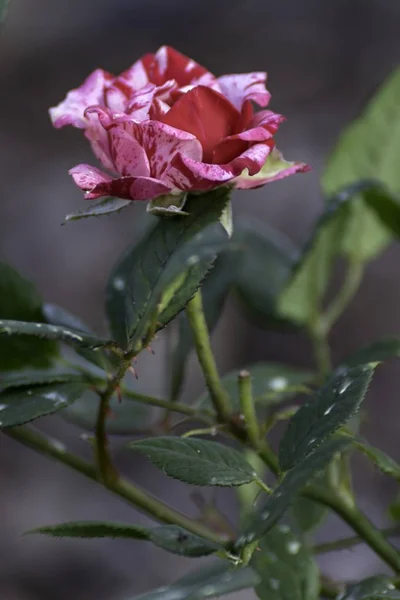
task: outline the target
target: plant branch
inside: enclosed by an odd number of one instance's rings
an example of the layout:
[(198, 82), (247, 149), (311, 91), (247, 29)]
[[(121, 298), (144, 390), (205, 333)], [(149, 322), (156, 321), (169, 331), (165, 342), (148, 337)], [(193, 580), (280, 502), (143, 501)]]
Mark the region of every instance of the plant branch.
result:
[(162, 408), (189, 416), (201, 420), (212, 423), (213, 412), (204, 410), (198, 410), (195, 408), (179, 402), (169, 401), (163, 399), (145, 395), (121, 386), (121, 391), (123, 396), (138, 402), (145, 404)]
[[(351, 548), (357, 545), (365, 543), (364, 539), (357, 535), (358, 536), (353, 536), (315, 545), (312, 548), (312, 552), (315, 554), (319, 554), (343, 550)], [(400, 537), (400, 529), (399, 525), (380, 530), (380, 533), (386, 537), (389, 537), (399, 535)]]
[(244, 370), (239, 373), (238, 381), (241, 412), (244, 417), (244, 422), (246, 429), (248, 438), (251, 444), (255, 448), (260, 448), (260, 434), (254, 402), (251, 377), (249, 372)]
[[(226, 539), (223, 539), (205, 526), (175, 510), (125, 479), (120, 478), (117, 480), (111, 481), (107, 487), (111, 492), (127, 501), (153, 518), (161, 522), (180, 526), (194, 534), (222, 545), (226, 543)], [(5, 434), (26, 446), (48, 457), (53, 458), (98, 483), (103, 483), (95, 466), (66, 450), (58, 440), (50, 439), (39, 433), (25, 427), (3, 429)]]
[(219, 419), (222, 422), (229, 422), (231, 413), (229, 397), (222, 385), (218, 372), (214, 356), (212, 351), (209, 333), (204, 314), (202, 302), (201, 292), (199, 289), (186, 307), (186, 312), (193, 335), (194, 343), (199, 361), (205, 378), (206, 384)]

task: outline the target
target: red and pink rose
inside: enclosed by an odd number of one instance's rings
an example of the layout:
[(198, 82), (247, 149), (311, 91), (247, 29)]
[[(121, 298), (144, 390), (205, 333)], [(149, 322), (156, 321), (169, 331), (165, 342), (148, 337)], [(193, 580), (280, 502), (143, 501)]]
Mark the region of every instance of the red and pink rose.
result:
[[(95, 154), (108, 173), (86, 164), (77, 165), (70, 172), (77, 185), (85, 191), (85, 197), (89, 199), (110, 196), (133, 200), (151, 200), (165, 194), (176, 194), (189, 191), (205, 191), (228, 183), (237, 188), (253, 188), (294, 173), (309, 170), (306, 164), (285, 161), (275, 147), (274, 136), (284, 117), (265, 109), (271, 97), (265, 86), (267, 73), (260, 72), (216, 77), (199, 64), (165, 45), (154, 54), (147, 54), (117, 77), (100, 69), (95, 70), (80, 87), (69, 92), (63, 102), (50, 110), (51, 119), (57, 129), (69, 124), (84, 130)], [(261, 108), (256, 113), (254, 104)]]

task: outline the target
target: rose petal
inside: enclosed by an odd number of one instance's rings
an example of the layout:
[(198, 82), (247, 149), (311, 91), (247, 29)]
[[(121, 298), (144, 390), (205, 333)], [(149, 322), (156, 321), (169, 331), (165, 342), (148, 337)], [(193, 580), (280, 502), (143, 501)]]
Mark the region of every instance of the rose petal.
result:
[(229, 101), (220, 94), (209, 88), (202, 86), (198, 86), (179, 98), (169, 112), (163, 117), (162, 122), (192, 134), (200, 141), (203, 149), (203, 161), (212, 163), (212, 154), (215, 146), (223, 139), (230, 135), (239, 118), (239, 114)]
[(87, 124), (84, 114), (85, 109), (91, 105), (101, 104), (103, 99), (103, 90), (105, 85), (113, 80), (113, 75), (101, 69), (97, 69), (87, 77), (83, 84), (79, 87), (70, 91), (62, 102), (55, 107), (50, 108), (49, 113), (54, 126), (60, 128), (68, 125), (72, 125), (79, 128), (85, 128)]
[(306, 172), (310, 170), (310, 167), (306, 164), (286, 161), (278, 150), (274, 148), (268, 157), (260, 171), (257, 173), (252, 175), (248, 172), (244, 171), (241, 175), (234, 180), (235, 187), (238, 189), (249, 189), (263, 186), (267, 183), (278, 180), (293, 174), (300, 172)]
[(245, 100), (252, 100), (260, 106), (266, 107), (271, 97), (265, 86), (267, 75), (265, 72), (255, 72), (246, 74), (237, 74), (221, 76), (217, 80), (222, 92), (239, 111)]
[(193, 60), (168, 46), (163, 46), (154, 54), (147, 54), (141, 60), (143, 67), (147, 74), (149, 81), (159, 86), (171, 79), (175, 80), (180, 87), (190, 84), (193, 80), (209, 73), (206, 69)]
[(148, 159), (145, 150), (140, 142), (142, 136), (139, 124), (132, 121), (125, 121), (115, 123), (109, 127), (108, 131), (110, 139), (110, 152), (116, 171), (124, 177), (129, 176), (137, 176), (148, 177), (150, 174), (150, 168)]

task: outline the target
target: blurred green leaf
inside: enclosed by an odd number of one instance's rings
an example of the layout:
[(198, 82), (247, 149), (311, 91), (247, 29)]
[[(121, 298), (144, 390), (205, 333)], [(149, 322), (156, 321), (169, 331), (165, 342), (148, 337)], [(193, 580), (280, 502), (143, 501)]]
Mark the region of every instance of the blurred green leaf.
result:
[(356, 447), (374, 463), (379, 470), (383, 473), (396, 479), (400, 484), (400, 464), (381, 450), (372, 446), (363, 440), (355, 439), (354, 442)]
[[(131, 399), (125, 400), (123, 397), (121, 403), (115, 396), (110, 403), (110, 413), (106, 422), (106, 429), (109, 434), (116, 435), (130, 435), (134, 433), (138, 433), (149, 428), (154, 421), (154, 409), (146, 404), (136, 402)], [(94, 392), (87, 391), (83, 396), (62, 412), (62, 416), (67, 420), (84, 429), (90, 431), (94, 431), (98, 412), (99, 398)]]
[(87, 387), (87, 382), (74, 380), (70, 382), (56, 383), (45, 385), (29, 385), (25, 387), (11, 388), (0, 393), (0, 427), (10, 427), (24, 424), (40, 417), (54, 413), (64, 408), (79, 398), (84, 392)]
[[(24, 278), (8, 265), (0, 262), (0, 320), (43, 321), (42, 306), (42, 301), (33, 284)], [(48, 368), (57, 356), (57, 345), (53, 341), (15, 337), (8, 336), (0, 336), (0, 371), (7, 371), (29, 367), (40, 368)]]
[(146, 540), (172, 553), (189, 557), (198, 557), (208, 555), (217, 551), (219, 546), (187, 531), (178, 526), (172, 525), (166, 525), (150, 529), (130, 524), (95, 521), (78, 521), (37, 528), (28, 532), (30, 534), (40, 534), (60, 538), (81, 538), (85, 539), (100, 538), (117, 538)]
[[(261, 363), (244, 367), (243, 368), (229, 373), (222, 378), (222, 383), (224, 387), (231, 399), (233, 410), (237, 411), (240, 409), (238, 383), (239, 372), (244, 369), (249, 372), (252, 380), (252, 387), (254, 400), (258, 404), (262, 404), (266, 406), (277, 404), (292, 397), (305, 389), (304, 386), (311, 382), (314, 376), (312, 372), (289, 366), (271, 362), (272, 363)], [(197, 402), (203, 408), (212, 408), (211, 399), (206, 391)]]
[(228, 566), (226, 562), (221, 561), (217, 563), (185, 576), (170, 586), (156, 589), (152, 591), (136, 597), (130, 600), (201, 600), (211, 598), (254, 587), (260, 582), (260, 576), (250, 567), (233, 569)]
[(168, 437), (157, 437), (159, 438), (141, 440), (131, 443), (129, 447), (142, 453), (151, 461), (153, 465), (161, 469), (165, 475), (193, 485), (204, 486), (236, 486), (251, 482), (257, 477), (256, 472), (238, 451), (216, 442), (192, 438)]
[(361, 364), (365, 364), (369, 362), (381, 362), (391, 358), (400, 357), (400, 338), (388, 338), (374, 342), (367, 346), (356, 351), (348, 356), (343, 362), (344, 365), (349, 366), (356, 366)]
[(66, 215), (65, 218), (64, 223), (84, 219), (91, 217), (97, 217), (105, 215), (109, 215), (116, 212), (120, 212), (133, 203), (129, 200), (125, 200), (111, 197), (106, 197), (96, 203), (90, 202), (88, 208)]
[(162, 328), (182, 310), (202, 283), (218, 252), (227, 241), (226, 235), (218, 220), (229, 198), (230, 190), (225, 187), (200, 196), (189, 197), (186, 206), (189, 215), (185, 217), (161, 218), (153, 229), (145, 234), (141, 241), (127, 251), (112, 273), (107, 287), (106, 298), (107, 313), (113, 334), (122, 346), (140, 346), (157, 320), (156, 329)]
[(263, 600), (314, 600), (319, 597), (319, 571), (311, 553), (294, 534), (287, 525), (280, 525), (273, 528), (260, 540), (257, 551), (253, 555), (251, 565), (261, 578), (261, 582), (255, 589), (257, 596)]
[(335, 372), (325, 385), (317, 391), (313, 397), (297, 411), (295, 415), (290, 419), (280, 444), (279, 453), (279, 459), (282, 470), (287, 470), (300, 463), (330, 436), (349, 420), (352, 415), (358, 410), (366, 394), (375, 366), (370, 364), (347, 369), (341, 368)]
[(238, 226), (233, 235), (232, 242), (238, 248), (237, 257), (238, 262), (235, 286), (236, 293), (242, 305), (259, 326), (267, 328), (282, 324), (285, 320), (277, 309), (277, 299), (291, 272), (298, 255), (298, 251), (287, 237), (264, 224), (261, 228), (259, 223), (250, 221), (246, 224)]
[[(341, 135), (335, 148), (327, 164), (322, 180), (322, 187), (328, 195), (334, 193), (344, 186), (372, 177), (387, 186), (389, 192), (398, 198), (400, 194), (400, 173), (398, 167), (398, 158), (400, 151), (400, 137), (398, 133), (400, 122), (400, 69), (397, 69), (387, 80), (370, 102), (361, 117), (349, 125)], [(342, 243), (347, 252), (357, 253), (365, 260), (375, 257), (387, 244), (391, 238), (390, 232), (371, 208), (364, 195), (359, 195), (351, 210), (351, 223)], [(382, 206), (382, 211), (387, 210)]]
[(301, 462), (287, 472), (284, 479), (274, 490), (260, 509), (251, 516), (246, 526), (237, 541), (237, 547), (242, 547), (265, 535), (285, 513), (289, 507), (295, 500), (297, 496), (309, 481), (316, 475), (326, 467), (336, 453), (342, 452), (349, 442), (348, 440), (338, 439), (330, 439)]
[(341, 600), (381, 600), (388, 599), (388, 600), (400, 598), (400, 592), (395, 587), (387, 576), (377, 575), (368, 578), (353, 585), (348, 586), (345, 592), (341, 597)]
[(5, 20), (7, 15), (9, 3), (9, 0), (0, 0), (0, 27)]

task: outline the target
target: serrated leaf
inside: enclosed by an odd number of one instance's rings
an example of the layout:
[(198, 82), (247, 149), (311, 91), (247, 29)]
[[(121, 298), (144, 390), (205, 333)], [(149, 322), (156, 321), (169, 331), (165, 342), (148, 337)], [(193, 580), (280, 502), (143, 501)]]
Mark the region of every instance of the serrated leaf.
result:
[(261, 582), (255, 589), (257, 596), (263, 600), (315, 600), (319, 595), (319, 575), (318, 568), (311, 553), (294, 534), (287, 525), (273, 527), (259, 542), (257, 551), (253, 555), (251, 565), (261, 577)]
[[(288, 399), (302, 390), (306, 384), (311, 382), (313, 378), (313, 373), (308, 371), (289, 366), (270, 362), (272, 363), (261, 363), (245, 367), (243, 369), (249, 372), (252, 380), (252, 384), (253, 396), (256, 403), (268, 406), (276, 404)], [(233, 410), (237, 411), (240, 407), (239, 399), (238, 380), (241, 369), (232, 372), (226, 375), (222, 379), (223, 388), (224, 387), (231, 399)], [(208, 393), (204, 393), (198, 401), (199, 405), (203, 408), (213, 407)]]
[(381, 450), (370, 445), (366, 442), (356, 439), (354, 441), (357, 448), (371, 460), (377, 467), (383, 473), (396, 479), (400, 484), (400, 464)]
[(238, 451), (216, 442), (191, 438), (167, 437), (158, 437), (160, 438), (141, 440), (129, 444), (129, 447), (142, 453), (151, 461), (153, 465), (161, 469), (166, 475), (192, 485), (205, 486), (237, 486), (253, 481), (257, 476), (253, 469)]
[(347, 587), (346, 592), (341, 595), (341, 600), (381, 600), (388, 599), (388, 600), (400, 598), (400, 593), (387, 576), (378, 575), (370, 577), (355, 584)]
[(400, 357), (400, 338), (389, 338), (377, 341), (369, 345), (354, 352), (343, 361), (343, 364), (349, 366), (355, 366), (372, 362), (381, 362), (394, 357)]
[(75, 221), (92, 217), (97, 217), (111, 214), (122, 210), (132, 204), (131, 200), (126, 200), (110, 197), (106, 197), (96, 203), (89, 202), (88, 208), (69, 214), (65, 216), (64, 223)]
[[(8, 265), (0, 262), (0, 319), (32, 321), (43, 321), (42, 301), (33, 284), (24, 278)], [(49, 368), (57, 355), (57, 345), (52, 341), (33, 339), (0, 336), (0, 371), (7, 371), (29, 367), (38, 368)]]
[(330, 436), (349, 420), (351, 416), (357, 412), (366, 393), (374, 371), (375, 365), (362, 365), (357, 367), (338, 369), (323, 387), (319, 389), (311, 399), (299, 409), (289, 422), (280, 444), (279, 453), (279, 459), (282, 470), (287, 470), (299, 463), (311, 453)]
[(136, 597), (131, 600), (201, 600), (220, 596), (248, 588), (252, 588), (259, 583), (260, 579), (259, 575), (250, 567), (234, 569), (228, 567), (226, 562), (219, 562), (214, 565), (208, 566), (199, 571), (187, 575), (168, 587), (162, 587)]
[[(63, 327), (87, 334), (91, 337), (95, 335), (87, 325), (80, 318), (61, 307), (49, 303), (43, 304), (43, 314), (46, 322), (50, 324)], [(103, 350), (99, 349), (94, 350), (76, 345), (74, 348), (76, 352), (86, 360), (96, 365), (102, 369), (105, 369), (108, 365), (108, 361)]]
[[(113, 271), (106, 290), (106, 309), (112, 332), (119, 343), (126, 348), (129, 342), (131, 348), (141, 344), (156, 318), (158, 330), (163, 327), (182, 310), (198, 288), (212, 265), (216, 255), (226, 240), (226, 233), (217, 221), (229, 198), (230, 189), (221, 188), (201, 196), (189, 197), (186, 205), (189, 216), (160, 219), (155, 227), (144, 235), (141, 241), (127, 251)], [(173, 289), (168, 306), (165, 306), (160, 315), (158, 305), (163, 299), (163, 295), (178, 281), (180, 287)]]
[(0, 394), (0, 428), (10, 427), (24, 424), (33, 420), (56, 412), (71, 404), (82, 395), (87, 387), (86, 381), (72, 381), (74, 382), (55, 383), (47, 385), (42, 385), (13, 388), (5, 391)]
[[(106, 432), (113, 435), (131, 435), (134, 433), (138, 433), (149, 428), (154, 421), (154, 409), (145, 404), (122, 398), (121, 403), (115, 396), (110, 403), (110, 411), (106, 423)], [(86, 430), (94, 432), (95, 429), (99, 403), (99, 399), (98, 395), (91, 391), (87, 391), (83, 396), (62, 412), (61, 416), (70, 422)]]
[[(400, 176), (398, 168), (398, 157), (400, 150), (399, 134), (400, 122), (399, 96), (400, 92), (400, 69), (397, 69), (387, 80), (370, 102), (363, 114), (344, 130), (328, 162), (322, 180), (322, 186), (328, 194), (336, 192), (341, 187), (370, 177), (372, 173), (375, 178), (387, 186), (392, 194), (400, 195)], [(372, 212), (365, 202), (361, 195), (352, 212), (352, 225), (344, 241), (348, 251), (363, 252), (366, 260), (375, 256), (387, 245), (391, 237), (390, 232)], [(357, 230), (357, 238), (353, 235)]]
[(2, 319), (0, 322), (0, 335), (5, 336), (30, 336), (41, 339), (58, 341), (73, 345), (77, 344), (84, 347), (91, 348), (95, 348), (116, 346), (115, 342), (79, 331), (57, 326), (49, 325), (45, 323), (35, 323), (23, 321), (8, 320)]
[(284, 514), (296, 497), (311, 479), (318, 473), (324, 469), (336, 453), (342, 452), (349, 442), (348, 440), (338, 439), (330, 439), (301, 462), (287, 472), (285, 477), (282, 482), (274, 491), (264, 504), (261, 510), (254, 514), (237, 541), (237, 547), (241, 547), (250, 543), (266, 534)]
[(238, 227), (233, 236), (232, 241), (238, 248), (238, 263), (235, 286), (236, 293), (241, 303), (250, 316), (261, 326), (266, 328), (282, 324), (284, 320), (277, 310), (277, 299), (288, 279), (298, 256), (298, 251), (289, 239), (265, 224), (261, 227), (259, 223), (250, 220), (246, 225)]
[(136, 539), (149, 541), (161, 548), (172, 553), (189, 557), (198, 557), (208, 555), (217, 551), (219, 546), (187, 531), (176, 525), (166, 525), (150, 529), (144, 527), (122, 523), (114, 523), (98, 521), (79, 521), (59, 524), (53, 526), (41, 527), (27, 532), (31, 534), (41, 534), (59, 538), (81, 538), (85, 539), (100, 538), (111, 538)]
[[(202, 287), (202, 297), (204, 313), (209, 331), (213, 330), (217, 323), (221, 314), (235, 276), (237, 264), (237, 257), (234, 246), (229, 245), (226, 250), (223, 250), (218, 257), (210, 273), (206, 279)], [(171, 372), (171, 378), (170, 395), (171, 399), (177, 399), (184, 379), (186, 363), (193, 345), (193, 337), (185, 313), (180, 313), (178, 323), (178, 335), (170, 366)]]
[(49, 385), (55, 383), (63, 383), (77, 381), (83, 381), (84, 377), (81, 373), (77, 372), (72, 369), (61, 369), (57, 370), (26, 370), (7, 372), (0, 374), (0, 392), (13, 388), (41, 385)]

